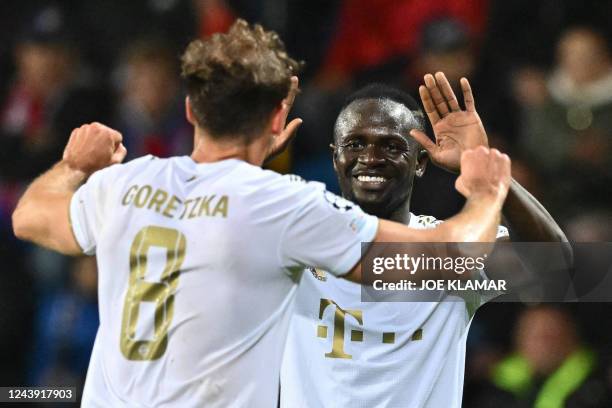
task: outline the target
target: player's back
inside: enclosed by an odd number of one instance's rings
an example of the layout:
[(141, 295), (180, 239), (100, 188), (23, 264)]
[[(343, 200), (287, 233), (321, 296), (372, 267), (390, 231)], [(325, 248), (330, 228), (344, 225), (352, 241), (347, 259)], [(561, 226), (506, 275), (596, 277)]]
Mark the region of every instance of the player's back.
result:
[(71, 216), (76, 237), (85, 250), (98, 255), (100, 325), (93, 352), (83, 399), (84, 406), (178, 406), (183, 407), (272, 406), (277, 399), (279, 368), (296, 281), (281, 264), (277, 250), (292, 205), (275, 205), (300, 192), (286, 188), (286, 178), (238, 160), (227, 160), (210, 164), (197, 164), (188, 157), (160, 159), (150, 156), (97, 172), (76, 194), (71, 206)]
[(294, 176), (285, 176), (233, 159), (199, 165), (188, 157), (161, 159), (147, 156), (123, 165), (116, 165), (93, 174), (72, 198), (70, 213), (75, 238), (84, 252), (98, 256), (100, 325), (91, 360), (82, 403), (89, 407), (175, 407), (265, 407), (276, 406), (280, 365), (297, 280), (304, 266), (313, 265), (339, 275), (348, 272), (361, 258), (360, 242), (373, 240), (378, 225), (377, 218), (365, 214), (356, 206), (328, 192), (318, 183), (307, 183)]

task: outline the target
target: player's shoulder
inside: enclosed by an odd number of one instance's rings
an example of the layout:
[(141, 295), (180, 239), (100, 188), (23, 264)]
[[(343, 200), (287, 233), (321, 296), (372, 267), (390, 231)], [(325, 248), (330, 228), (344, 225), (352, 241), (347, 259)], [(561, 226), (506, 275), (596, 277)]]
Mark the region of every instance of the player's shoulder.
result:
[(124, 173), (128, 171), (141, 169), (150, 165), (155, 162), (159, 164), (164, 159), (159, 159), (158, 157), (151, 155), (146, 155), (136, 158), (132, 159), (126, 162), (122, 163), (115, 164), (106, 168), (100, 171), (105, 171), (109, 173)]
[(98, 182), (104, 185), (118, 187), (129, 181), (134, 181), (147, 183), (159, 176), (160, 172), (167, 168), (172, 168), (176, 158), (161, 158), (151, 155), (146, 155), (131, 160), (127, 162), (112, 165), (96, 172), (91, 176), (89, 182)]
[[(198, 167), (198, 163), (194, 162), (189, 156), (176, 156), (161, 158), (151, 154), (139, 157), (118, 165), (111, 166), (111, 168), (116, 168), (119, 173), (125, 177), (132, 178), (136, 175), (140, 177), (158, 177), (160, 171), (165, 171), (173, 173), (184, 173), (195, 174), (199, 173), (203, 170)], [(231, 167), (232, 163), (227, 161), (214, 163), (216, 169)]]
[(115, 178), (122, 174), (124, 174), (126, 169), (137, 168), (141, 166), (145, 162), (151, 160), (151, 155), (138, 158), (125, 163), (118, 163), (101, 169), (96, 171), (90, 176), (88, 182), (93, 182), (110, 181)]
[(267, 187), (272, 190), (282, 190), (284, 191), (303, 194), (308, 192), (325, 191), (325, 184), (314, 181), (308, 181), (297, 175), (293, 174), (283, 174), (277, 173), (271, 170), (261, 169), (260, 173), (254, 175), (261, 180), (263, 187)]
[(133, 170), (140, 169), (144, 167), (157, 166), (162, 166), (168, 164), (171, 159), (164, 159), (150, 154), (136, 158), (135, 158), (125, 163), (120, 164), (121, 167), (126, 170)]
[(302, 177), (291, 174), (282, 175), (268, 170), (262, 170), (262, 174), (257, 184), (258, 188), (254, 192), (261, 200), (261, 205), (268, 204), (281, 206), (285, 209), (302, 209), (305, 211), (309, 211), (315, 208), (323, 209), (327, 209), (344, 213), (358, 208), (355, 204), (348, 200), (327, 190), (326, 184), (316, 181), (306, 181)]
[(304, 200), (320, 202), (328, 205), (332, 208), (341, 212), (345, 212), (357, 207), (354, 203), (328, 190), (324, 183), (316, 181), (307, 181), (299, 176), (289, 174), (282, 176), (281, 182), (288, 190), (299, 194)]

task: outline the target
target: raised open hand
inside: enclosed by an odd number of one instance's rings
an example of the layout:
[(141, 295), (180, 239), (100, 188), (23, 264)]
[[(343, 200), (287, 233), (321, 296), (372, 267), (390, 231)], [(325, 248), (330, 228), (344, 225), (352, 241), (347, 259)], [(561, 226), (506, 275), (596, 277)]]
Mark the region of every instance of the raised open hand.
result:
[(438, 71), (435, 76), (428, 74), (424, 76), (425, 85), (419, 86), (419, 93), (425, 110), (433, 128), (435, 139), (435, 143), (430, 140), (424, 133), (418, 130), (412, 130), (411, 134), (427, 151), (432, 161), (437, 165), (449, 171), (456, 172), (460, 170), (462, 152), (481, 146), (488, 147), (488, 139), (481, 120), (475, 109), (474, 99), (469, 82), (466, 78), (461, 78), (461, 86), (466, 109), (462, 110), (452, 89), (444, 73)]
[(282, 121), (280, 126), (283, 130), (280, 134), (276, 136), (266, 156), (266, 161), (269, 161), (284, 151), (297, 132), (297, 130), (302, 123), (302, 119), (298, 118), (294, 119), (288, 124), (286, 125), (287, 117), (293, 105), (294, 101), (299, 89), (299, 81), (297, 76), (293, 76), (291, 79), (291, 85), (286, 98), (282, 102)]

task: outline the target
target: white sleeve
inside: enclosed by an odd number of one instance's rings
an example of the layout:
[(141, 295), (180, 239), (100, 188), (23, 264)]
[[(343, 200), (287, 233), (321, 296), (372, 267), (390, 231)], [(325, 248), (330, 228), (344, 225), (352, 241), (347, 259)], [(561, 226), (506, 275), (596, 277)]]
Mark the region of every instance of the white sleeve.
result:
[(96, 250), (98, 236), (104, 219), (104, 199), (106, 196), (103, 186), (103, 179), (108, 176), (108, 172), (104, 169), (93, 174), (89, 178), (74, 194), (71, 200), (70, 207), (70, 220), (73, 232), (77, 242), (85, 254), (90, 255), (95, 254)]
[[(497, 239), (509, 237), (509, 233), (508, 229), (504, 226), (500, 225), (498, 228), (496, 237)], [(475, 278), (481, 280), (490, 280), (486, 274), (485, 270), (479, 269), (476, 274)], [(487, 301), (483, 302), (484, 303)]]
[[(411, 218), (409, 226), (416, 228), (434, 228), (443, 223), (445, 221), (439, 220), (432, 216), (420, 215), (415, 218)], [(507, 228), (503, 225), (499, 225), (497, 229), (496, 238), (498, 239), (502, 238), (509, 237), (509, 233)]]
[[(502, 291), (481, 291), (478, 295), (478, 301), (477, 308), (488, 302), (501, 295), (506, 294)], [(490, 279), (486, 274), (485, 269), (480, 269), (476, 271), (474, 279), (481, 281), (489, 281)], [(509, 237), (509, 233), (507, 228), (500, 225), (498, 228), (496, 239)]]
[(310, 266), (323, 269), (337, 276), (348, 273), (361, 259), (361, 243), (374, 241), (378, 226), (378, 219), (365, 213), (355, 204), (328, 191), (320, 183), (307, 183), (301, 191), (302, 198), (299, 205), (293, 212), (280, 237), (279, 254), (281, 265), (285, 268), (291, 270)]
[(497, 239), (510, 237), (509, 236), (509, 232), (508, 229), (504, 226), (500, 225), (498, 228), (496, 237)]

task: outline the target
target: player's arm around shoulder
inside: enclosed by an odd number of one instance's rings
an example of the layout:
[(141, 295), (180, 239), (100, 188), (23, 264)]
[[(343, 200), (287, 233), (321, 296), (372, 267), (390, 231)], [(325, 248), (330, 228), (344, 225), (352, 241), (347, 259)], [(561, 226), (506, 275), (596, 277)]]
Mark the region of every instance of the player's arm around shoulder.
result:
[(92, 123), (73, 130), (64, 152), (62, 160), (32, 182), (20, 199), (12, 215), (13, 233), (20, 239), (30, 241), (38, 245), (69, 255), (82, 254), (82, 249), (75, 239), (70, 220), (70, 205), (74, 192), (96, 171), (122, 161), (127, 153), (122, 143), (122, 137), (120, 133), (99, 123)]

